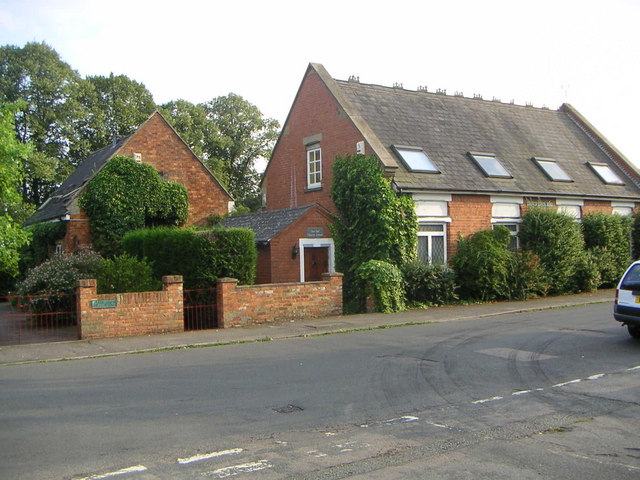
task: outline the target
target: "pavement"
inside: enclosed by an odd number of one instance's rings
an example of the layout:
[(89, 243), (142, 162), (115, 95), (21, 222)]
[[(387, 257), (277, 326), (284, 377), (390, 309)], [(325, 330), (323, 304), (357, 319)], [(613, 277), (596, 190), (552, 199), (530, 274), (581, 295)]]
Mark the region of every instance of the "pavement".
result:
[(426, 324), (519, 313), (600, 303), (613, 302), (615, 290), (609, 289), (588, 293), (540, 298), (523, 301), (495, 302), (478, 304), (441, 306), (389, 314), (378, 313), (338, 316), (294, 321), (274, 321), (266, 324), (244, 327), (206, 330), (166, 334), (129, 337), (4, 346), (0, 346), (0, 366), (42, 362), (72, 360), (177, 349), (199, 348), (303, 337), (381, 328), (388, 328), (412, 324)]

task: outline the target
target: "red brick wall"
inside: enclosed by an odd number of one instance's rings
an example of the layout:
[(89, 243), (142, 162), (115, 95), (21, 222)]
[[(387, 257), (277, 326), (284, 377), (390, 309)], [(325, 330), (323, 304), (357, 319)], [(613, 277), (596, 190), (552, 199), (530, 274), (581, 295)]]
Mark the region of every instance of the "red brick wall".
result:
[(132, 157), (134, 153), (142, 153), (142, 162), (152, 165), (161, 173), (165, 179), (183, 184), (187, 188), (189, 195), (189, 212), (188, 225), (206, 225), (208, 216), (212, 214), (224, 214), (228, 212), (228, 203), (231, 199), (160, 114), (156, 113), (145, 123), (138, 130), (128, 142), (116, 154)]
[(71, 215), (70, 220), (66, 222), (66, 233), (62, 243), (63, 252), (73, 252), (80, 248), (91, 246), (92, 242), (88, 217), (86, 215), (83, 210), (79, 215)]
[[(264, 185), (267, 191), (267, 209), (271, 210), (318, 203), (331, 211), (335, 211), (330, 195), (333, 163), (335, 156), (356, 152), (356, 143), (363, 140), (362, 136), (342, 111), (329, 91), (316, 73), (312, 72), (304, 79), (280, 138), (275, 148), (267, 170), (265, 174)], [(302, 139), (317, 134), (322, 134), (320, 145), (322, 149), (322, 190), (305, 191), (307, 187), (306, 166), (306, 149)], [(368, 145), (364, 148), (367, 154), (372, 153)]]
[(321, 227), (323, 230), (323, 238), (330, 238), (331, 236), (328, 225), (330, 220), (328, 216), (319, 208), (313, 208), (305, 213), (302, 217), (297, 220), (290, 225), (271, 241), (270, 248), (270, 265), (271, 275), (269, 283), (279, 283), (300, 282), (300, 259), (303, 251), (298, 252), (296, 259), (292, 258), (292, 247), (299, 244), (299, 238), (307, 238), (307, 228), (312, 227)]
[(259, 284), (272, 283), (271, 278), (271, 251), (270, 246), (266, 245), (258, 245), (257, 248), (258, 253), (256, 271), (256, 278), (255, 283)]
[[(80, 280), (77, 289), (77, 306), (79, 335), (81, 339), (116, 337), (174, 332), (180, 332), (184, 330), (183, 308), (183, 285), (181, 276), (164, 276), (163, 281), (163, 291), (99, 295), (96, 292), (97, 281), (93, 279)], [(114, 308), (92, 308), (92, 300), (116, 300), (118, 305)]]
[(582, 216), (588, 215), (590, 213), (595, 213), (599, 212), (609, 214), (611, 214), (613, 210), (610, 201), (605, 201), (585, 200), (582, 209)]
[(478, 231), (492, 228), (491, 224), (492, 210), (492, 206), (489, 195), (452, 195), (452, 200), (449, 204), (449, 215), (452, 221), (449, 226), (447, 238), (448, 258), (450, 260), (457, 250), (459, 234), (465, 237)]
[(235, 279), (219, 279), (217, 285), (218, 327), (223, 328), (268, 323), (273, 321), (294, 320), (308, 318), (338, 315), (342, 314), (342, 274), (325, 274), (326, 281), (289, 284), (277, 284), (246, 286), (238, 286)]

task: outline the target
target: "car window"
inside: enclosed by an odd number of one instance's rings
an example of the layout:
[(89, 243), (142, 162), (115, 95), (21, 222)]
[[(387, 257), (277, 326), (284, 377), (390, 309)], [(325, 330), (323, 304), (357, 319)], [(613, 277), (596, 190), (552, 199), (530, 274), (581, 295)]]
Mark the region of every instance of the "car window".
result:
[(640, 290), (640, 264), (636, 264), (630, 269), (625, 276), (621, 285), (621, 288), (625, 290)]

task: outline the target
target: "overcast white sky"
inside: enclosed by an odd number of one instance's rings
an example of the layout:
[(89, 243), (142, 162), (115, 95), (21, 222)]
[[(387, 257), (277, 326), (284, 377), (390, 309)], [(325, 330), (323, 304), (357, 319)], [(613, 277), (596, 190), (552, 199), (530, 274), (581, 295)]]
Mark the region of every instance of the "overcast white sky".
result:
[(0, 0), (0, 45), (23, 45), (29, 41), (45, 41), (82, 75), (123, 74), (146, 85), (158, 103), (181, 98), (196, 103), (234, 92), (258, 106), (264, 115), (284, 122), (308, 62), (322, 63), (334, 78), (346, 79), (351, 75), (359, 76), (361, 82), (388, 85), (398, 82), (411, 90), (425, 84), (431, 92), (441, 87), (451, 94), (458, 90), (470, 97), (479, 92), (484, 98), (557, 108), (564, 102), (570, 103), (636, 164), (640, 166), (640, 123), (636, 114), (640, 111), (640, 0), (542, 0), (525, 2), (516, 0), (396, 0), (389, 2), (338, 0), (305, 1), (281, 0), (174, 1), (157, 0)]

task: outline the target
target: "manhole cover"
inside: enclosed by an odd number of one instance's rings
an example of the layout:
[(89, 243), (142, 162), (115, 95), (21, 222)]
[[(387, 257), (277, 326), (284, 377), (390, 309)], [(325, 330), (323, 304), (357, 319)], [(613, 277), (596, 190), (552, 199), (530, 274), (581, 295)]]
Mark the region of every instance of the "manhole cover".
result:
[(272, 409), (276, 412), (285, 414), (302, 411), (304, 409), (295, 405), (289, 404), (288, 405), (281, 407)]

